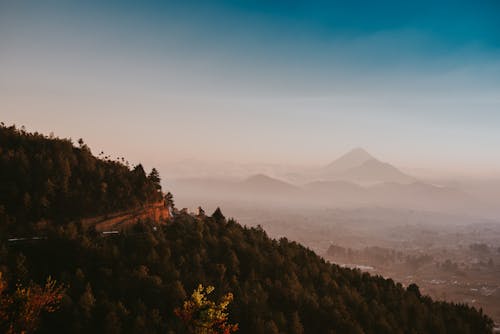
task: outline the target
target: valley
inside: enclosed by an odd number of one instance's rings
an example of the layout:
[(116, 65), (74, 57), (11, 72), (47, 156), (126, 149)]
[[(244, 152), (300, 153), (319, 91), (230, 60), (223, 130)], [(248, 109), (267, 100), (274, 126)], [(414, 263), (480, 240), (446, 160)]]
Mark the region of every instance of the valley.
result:
[(195, 212), (198, 205), (211, 210), (222, 205), (226, 214), (249, 226), (261, 225), (274, 239), (284, 237), (302, 243), (331, 262), (391, 278), (406, 285), (417, 283), (423, 292), (435, 298), (474, 305), (482, 308), (500, 324), (500, 218), (495, 202), (481, 201), (485, 194), (477, 191), (471, 193), (438, 180), (427, 181), (410, 176), (387, 163), (381, 162), (364, 150), (359, 148), (351, 151), (324, 167), (294, 172), (294, 177), (302, 183), (289, 181), (286, 173), (276, 178), (261, 174), (239, 179), (191, 179), (185, 178), (169, 181), (169, 186), (176, 194), (179, 205)]

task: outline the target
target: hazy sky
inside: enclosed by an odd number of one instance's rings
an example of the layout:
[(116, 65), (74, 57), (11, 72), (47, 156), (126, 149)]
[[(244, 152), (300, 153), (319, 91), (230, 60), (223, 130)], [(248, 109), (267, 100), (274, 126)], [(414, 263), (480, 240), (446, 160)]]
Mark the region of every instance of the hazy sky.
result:
[(105, 5), (98, 1), (0, 1), (0, 119), (8, 124), (25, 125), (29, 129), (76, 139), (82, 136), (95, 152), (103, 151), (151, 166), (186, 159), (305, 164), (325, 164), (352, 147), (362, 146), (380, 158), (401, 166), (500, 171), (500, 1), (387, 1), (276, 1), (112, 1)]

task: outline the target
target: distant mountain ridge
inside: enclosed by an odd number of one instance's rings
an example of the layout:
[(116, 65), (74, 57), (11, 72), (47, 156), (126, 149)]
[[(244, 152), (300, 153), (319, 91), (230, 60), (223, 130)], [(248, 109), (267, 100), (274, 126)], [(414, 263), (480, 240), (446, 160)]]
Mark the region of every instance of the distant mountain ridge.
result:
[[(438, 186), (423, 182), (401, 171), (390, 163), (382, 162), (362, 148), (355, 148), (324, 167), (320, 167), (303, 173), (300, 177), (295, 177), (296, 182), (290, 184), (285, 174), (273, 173), (273, 176), (262, 173), (238, 180), (210, 179), (200, 179), (178, 180), (174, 185), (175, 191), (179, 194), (193, 194), (216, 197), (220, 200), (226, 200), (268, 204), (272, 203), (277, 204), (300, 206), (368, 207), (375, 206), (444, 212), (459, 212), (479, 214), (485, 209), (484, 203), (467, 193), (455, 188)], [(274, 176), (283, 174), (283, 178)]]
[[(367, 206), (402, 207), (412, 209), (453, 211), (477, 202), (472, 196), (453, 188), (436, 186), (422, 182), (415, 181), (410, 183), (394, 182), (384, 182), (364, 185), (349, 181), (339, 180), (314, 181), (299, 185), (291, 184), (285, 181), (262, 174), (257, 174), (240, 181), (210, 180), (197, 179), (179, 180), (174, 184), (174, 188), (177, 193), (194, 193), (205, 196), (215, 196), (221, 200), (227, 199), (269, 203), (285, 203), (299, 205), (308, 204), (334, 206)], [(364, 164), (379, 163), (370, 161)], [(389, 167), (383, 170), (390, 170)]]
[(268, 176), (264, 174), (256, 174), (244, 180), (240, 184), (247, 190), (265, 191), (278, 192), (294, 192), (299, 191), (299, 188), (289, 183)]

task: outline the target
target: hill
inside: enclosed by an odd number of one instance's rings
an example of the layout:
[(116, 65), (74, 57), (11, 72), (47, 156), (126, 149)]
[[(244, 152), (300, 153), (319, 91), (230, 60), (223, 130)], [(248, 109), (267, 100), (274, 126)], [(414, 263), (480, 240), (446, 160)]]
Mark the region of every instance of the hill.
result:
[(275, 179), (263, 174), (257, 174), (250, 177), (241, 182), (242, 189), (253, 192), (260, 192), (281, 194), (285, 194), (289, 193), (298, 192), (300, 189), (292, 185), (283, 181)]
[(13, 232), (25, 231), (47, 223), (61, 224), (72, 220), (141, 207), (146, 204), (156, 202), (162, 198), (159, 174), (154, 168), (148, 176), (140, 163), (131, 169), (123, 159), (111, 160), (106, 157), (99, 158), (92, 155), (90, 148), (79, 139), (79, 146), (74, 146), (71, 140), (45, 136), (38, 133), (30, 133), (12, 126), (8, 127), (2, 124), (0, 130), (0, 215), (3, 222), (1, 228)]
[(205, 216), (194, 217), (186, 214), (178, 214), (171, 223), (159, 226), (140, 224), (122, 234), (106, 237), (99, 236), (72, 225), (49, 232), (48, 239), (33, 243), (8, 245), (2, 240), (0, 268), (8, 268), (6, 275), (11, 281), (40, 280), (49, 275), (68, 286), (61, 310), (44, 318), (40, 333), (62, 332), (81, 333), (97, 332), (102, 333), (184, 333), (172, 311), (197, 284), (214, 285), (218, 294), (233, 292), (235, 300), (230, 306), (231, 322), (239, 323), (240, 333), (396, 333), (404, 332), (433, 333), (489, 333), (491, 321), (479, 311), (468, 306), (437, 302), (419, 294), (417, 286), (404, 287), (390, 280), (330, 264), (303, 246), (285, 239), (271, 240), (261, 228), (245, 228), (232, 220), (228, 221)]
[(203, 200), (203, 198), (209, 197), (210, 199), (223, 201), (228, 199), (234, 201), (270, 203), (274, 203), (278, 202), (287, 203), (298, 200), (302, 194), (302, 189), (294, 185), (271, 177), (263, 174), (256, 174), (242, 180), (209, 179), (195, 178), (175, 180), (169, 183), (175, 191), (177, 195), (188, 194)]

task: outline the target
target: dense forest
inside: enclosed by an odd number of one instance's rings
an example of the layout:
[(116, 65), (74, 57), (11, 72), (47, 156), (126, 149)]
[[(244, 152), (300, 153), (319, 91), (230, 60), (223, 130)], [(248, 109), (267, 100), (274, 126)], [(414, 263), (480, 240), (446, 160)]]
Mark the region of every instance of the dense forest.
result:
[(44, 222), (59, 223), (78, 218), (87, 217), (136, 207), (161, 198), (161, 186), (158, 172), (154, 169), (147, 176), (141, 164), (130, 168), (124, 159), (111, 160), (108, 156), (97, 157), (93, 156), (89, 147), (80, 139), (75, 147), (71, 140), (55, 138), (37, 133), (29, 133), (14, 126), (7, 127), (2, 122), (0, 129), (0, 216), (3, 230), (23, 232), (31, 225)]
[[(9, 127), (1, 127), (0, 165), (2, 188), (0, 223), (5, 232), (6, 224), (36, 223), (39, 219), (50, 222), (36, 230), (44, 239), (8, 242), (8, 233), (0, 234), (0, 279), (0, 290), (13, 294), (16, 286), (43, 285), (48, 277), (58, 283), (56, 296), (60, 304), (50, 312), (42, 312), (37, 333), (187, 333), (188, 329), (175, 312), (200, 284), (214, 287), (214, 298), (221, 299), (231, 292), (228, 321), (237, 325), (239, 333), (491, 333), (492, 321), (480, 311), (466, 305), (433, 301), (429, 297), (421, 295), (416, 284), (405, 287), (391, 280), (330, 264), (310, 250), (295, 242), (285, 239), (275, 240), (268, 237), (262, 227), (243, 227), (232, 219), (226, 219), (219, 209), (208, 217), (202, 210), (196, 215), (180, 210), (165, 224), (149, 221), (141, 221), (117, 234), (104, 235), (81, 225), (78, 218), (139, 205), (161, 197), (158, 174), (154, 172), (147, 176), (140, 167), (130, 169), (123, 163), (94, 157), (83, 143), (76, 147), (68, 140), (50, 138)], [(0, 315), (0, 332), (5, 332), (8, 324)], [(26, 193), (30, 198), (30, 205), (25, 204)]]
[(182, 332), (181, 324), (172, 312), (199, 283), (215, 286), (215, 293), (233, 292), (234, 300), (230, 307), (231, 321), (238, 324), (242, 333), (489, 333), (491, 322), (480, 312), (467, 306), (437, 302), (420, 295), (416, 286), (406, 288), (389, 280), (330, 264), (299, 244), (284, 239), (272, 241), (261, 228), (245, 228), (234, 221), (202, 216), (194, 217), (187, 214), (178, 214), (170, 224), (158, 226), (145, 222), (119, 235), (104, 237), (71, 225), (48, 232), (48, 239), (29, 243), (2, 244), (0, 250), (1, 268), (8, 281), (43, 282), (49, 275), (67, 286), (60, 311), (47, 315), (39, 332), (106, 333), (153, 333)]

